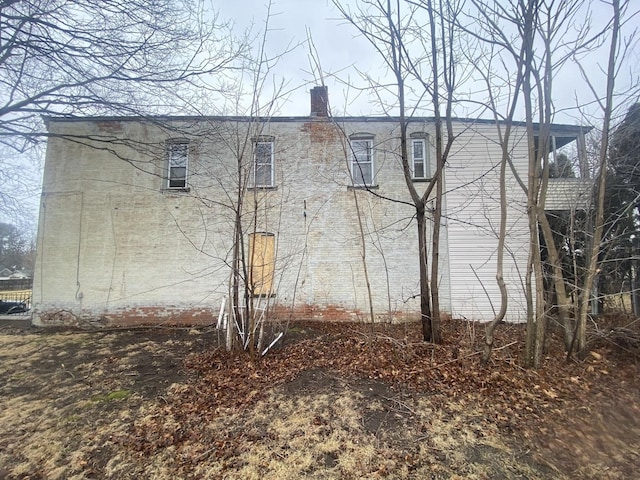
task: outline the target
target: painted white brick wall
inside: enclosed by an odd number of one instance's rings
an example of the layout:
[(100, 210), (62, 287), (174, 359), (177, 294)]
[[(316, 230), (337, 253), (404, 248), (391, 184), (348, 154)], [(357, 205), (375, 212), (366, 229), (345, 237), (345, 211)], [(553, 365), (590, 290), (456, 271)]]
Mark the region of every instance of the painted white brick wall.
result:
[[(276, 234), (276, 302), (282, 307), (309, 307), (313, 309), (343, 309), (353, 317), (367, 316), (368, 304), (354, 194), (358, 199), (365, 231), (367, 264), (375, 314), (417, 317), (419, 305), (417, 234), (410, 201), (397, 154), (399, 147), (397, 123), (353, 118), (336, 125), (322, 119), (282, 118), (260, 125), (216, 119), (205, 121), (175, 120), (165, 125), (134, 120), (59, 120), (49, 123), (50, 132), (70, 137), (51, 136), (47, 151), (39, 228), (34, 293), (35, 322), (55, 321), (57, 312), (70, 313), (74, 318), (112, 316), (138, 309), (171, 320), (176, 312), (201, 309), (217, 312), (222, 297), (227, 294), (232, 250), (233, 212), (229, 207), (237, 193), (236, 160), (241, 151), (245, 162), (251, 159), (251, 136), (258, 134), (275, 136), (275, 190), (245, 192), (245, 232), (264, 231)], [(446, 216), (443, 221), (440, 283), (442, 309), (455, 315), (478, 319), (492, 318), (491, 302), (499, 299), (495, 282), (495, 252), (499, 213), (497, 164), (501, 155), (492, 124), (457, 125), (458, 138), (446, 172)], [(510, 288), (511, 320), (521, 320), (525, 312), (522, 286), (527, 250), (527, 227), (524, 195), (512, 179), (508, 182), (510, 196), (507, 282)], [(361, 190), (351, 191), (343, 133), (371, 133), (375, 139), (376, 195)], [(190, 138), (189, 192), (164, 191), (165, 141), (171, 138)], [(414, 122), (409, 130), (433, 133), (433, 124)], [(524, 166), (524, 147), (516, 147), (515, 162)]]

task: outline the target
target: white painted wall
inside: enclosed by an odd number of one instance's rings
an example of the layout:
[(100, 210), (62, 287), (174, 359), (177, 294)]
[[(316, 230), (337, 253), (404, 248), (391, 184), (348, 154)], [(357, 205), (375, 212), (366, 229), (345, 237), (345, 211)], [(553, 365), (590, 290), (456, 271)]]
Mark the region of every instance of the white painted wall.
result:
[[(34, 285), (35, 323), (85, 318), (148, 317), (154, 321), (189, 321), (187, 315), (215, 315), (227, 288), (231, 258), (233, 215), (228, 206), (237, 189), (235, 173), (237, 153), (245, 146), (245, 160), (250, 162), (250, 145), (238, 140), (257, 133), (275, 136), (276, 190), (246, 192), (245, 223), (248, 234), (254, 226), (250, 210), (258, 206), (256, 230), (277, 234), (276, 301), (282, 307), (299, 307), (298, 315), (313, 315), (323, 311), (328, 319), (340, 312), (354, 319), (366, 315), (368, 304), (361, 255), (362, 249), (342, 134), (373, 133), (375, 140), (376, 195), (356, 190), (366, 233), (366, 250), (375, 314), (417, 318), (419, 307), (417, 236), (412, 206), (400, 203), (410, 201), (397, 154), (399, 145), (396, 122), (351, 118), (335, 126), (323, 119), (280, 118), (258, 126), (242, 121), (211, 119), (207, 121), (173, 120), (165, 125), (135, 120), (57, 120), (49, 123), (51, 136), (47, 151), (38, 239), (38, 251)], [(489, 123), (457, 124), (459, 135), (446, 170), (446, 216), (443, 221), (440, 288), (442, 309), (466, 318), (491, 319), (491, 303), (500, 300), (495, 280), (495, 254), (499, 214), (498, 179), (499, 146), (493, 142), (496, 127)], [(509, 252), (505, 277), (510, 289), (509, 320), (524, 320), (523, 278), (527, 251), (526, 198), (512, 178), (509, 182)], [(164, 144), (170, 138), (191, 138), (189, 192), (163, 191)], [(432, 123), (413, 122), (409, 130), (433, 133)], [(516, 146), (514, 160), (526, 172), (524, 147)]]

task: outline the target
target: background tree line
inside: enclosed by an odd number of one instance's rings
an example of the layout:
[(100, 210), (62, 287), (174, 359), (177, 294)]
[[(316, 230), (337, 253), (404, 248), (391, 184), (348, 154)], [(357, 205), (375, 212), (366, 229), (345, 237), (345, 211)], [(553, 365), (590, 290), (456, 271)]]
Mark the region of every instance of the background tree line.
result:
[(35, 250), (35, 246), (29, 236), (13, 225), (5, 223), (0, 223), (0, 267), (15, 271), (21, 271), (29, 275), (33, 273)]

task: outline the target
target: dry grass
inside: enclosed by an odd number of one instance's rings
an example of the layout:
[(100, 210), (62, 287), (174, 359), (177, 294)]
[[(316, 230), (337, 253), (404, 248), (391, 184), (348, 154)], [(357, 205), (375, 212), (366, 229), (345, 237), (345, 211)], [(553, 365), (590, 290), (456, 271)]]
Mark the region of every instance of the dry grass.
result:
[(144, 342), (119, 345), (120, 334), (108, 335), (64, 332), (52, 334), (0, 335), (0, 377), (3, 381), (0, 393), (2, 400), (0, 412), (0, 471), (12, 478), (39, 478), (56, 479), (89, 478), (91, 457), (102, 449), (102, 444), (114, 431), (125, 431), (132, 420), (132, 411), (152, 401), (134, 390), (134, 386), (140, 375), (135, 358), (142, 352), (163, 353), (162, 345), (155, 342)]
[[(41, 479), (135, 478), (258, 479), (462, 478), (467, 479), (508, 478), (623, 478), (627, 468), (639, 463), (640, 428), (634, 418), (602, 416), (600, 410), (587, 412), (594, 420), (591, 432), (566, 421), (565, 410), (548, 413), (543, 431), (512, 432), (497, 423), (475, 392), (456, 391), (455, 398), (442, 392), (406, 388), (366, 375), (344, 375), (327, 368), (303, 370), (294, 378), (249, 394), (242, 408), (229, 408), (214, 412), (180, 415), (179, 402), (185, 392), (202, 387), (183, 368), (183, 360), (189, 353), (213, 349), (213, 335), (150, 331), (101, 334), (76, 333), (28, 334), (13, 331), (0, 336), (0, 399), (0, 478)], [(577, 466), (556, 452), (576, 452), (585, 456)], [(636, 399), (637, 388), (626, 384), (627, 399)], [(142, 447), (133, 442), (135, 432), (143, 432)], [(548, 441), (550, 447), (529, 451), (542, 441)], [(622, 424), (627, 433), (616, 430)], [(157, 445), (149, 450), (145, 442)]]

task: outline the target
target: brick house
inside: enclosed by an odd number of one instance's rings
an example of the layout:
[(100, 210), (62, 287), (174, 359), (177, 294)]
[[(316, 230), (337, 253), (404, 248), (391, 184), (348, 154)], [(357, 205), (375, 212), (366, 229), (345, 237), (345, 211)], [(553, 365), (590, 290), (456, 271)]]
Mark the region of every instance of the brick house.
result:
[[(46, 119), (49, 132), (39, 223), (33, 297), (35, 325), (89, 321), (129, 323), (144, 322), (197, 323), (212, 322), (229, 287), (234, 222), (233, 207), (241, 191), (246, 250), (259, 251), (262, 289), (269, 292), (274, 313), (299, 318), (351, 319), (366, 318), (368, 307), (356, 197), (364, 230), (366, 258), (375, 312), (381, 319), (419, 317), (417, 231), (400, 162), (398, 120), (387, 117), (328, 117), (325, 88), (317, 87), (311, 91), (312, 114), (307, 117), (193, 117), (148, 118), (118, 117)], [(440, 279), (441, 309), (453, 316), (484, 320), (493, 317), (491, 300), (499, 297), (494, 275), (499, 212), (498, 165), (501, 153), (494, 121), (456, 119), (453, 126), (458, 137), (445, 172), (444, 215), (441, 232)], [(528, 251), (528, 234), (525, 195), (509, 170), (507, 187), (509, 197), (508, 232), (505, 277), (509, 290), (508, 320), (521, 321), (526, 316), (523, 281)], [(409, 123), (409, 139), (414, 182), (424, 187), (434, 171), (433, 118), (412, 118)], [(556, 210), (584, 201), (575, 187), (584, 180), (568, 180), (550, 185), (549, 202)], [(524, 125), (515, 126), (513, 164), (526, 180), (527, 161)], [(555, 125), (552, 131), (557, 148), (568, 148), (583, 136), (580, 127)], [(248, 180), (239, 190), (239, 178)]]

